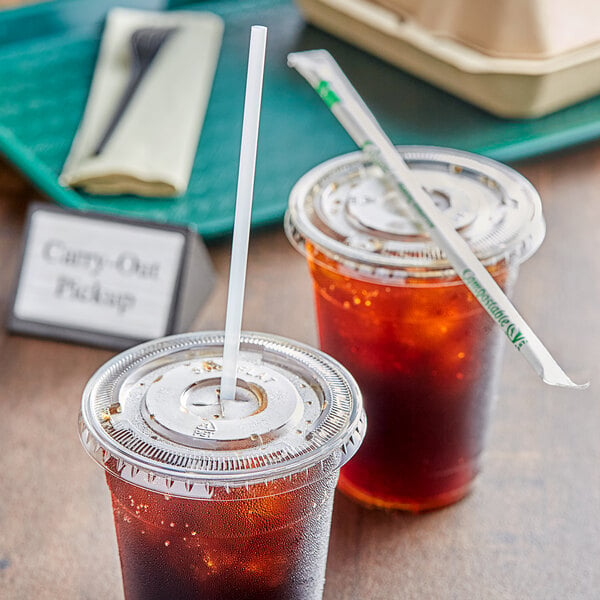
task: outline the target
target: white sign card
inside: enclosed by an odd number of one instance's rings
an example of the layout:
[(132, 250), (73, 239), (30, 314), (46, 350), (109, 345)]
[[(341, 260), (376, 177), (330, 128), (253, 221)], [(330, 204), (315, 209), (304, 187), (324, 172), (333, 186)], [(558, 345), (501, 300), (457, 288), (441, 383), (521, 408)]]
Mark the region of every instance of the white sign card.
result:
[[(186, 267), (186, 259), (190, 260), (190, 240), (200, 243), (198, 236), (184, 228), (159, 225), (95, 214), (74, 212), (36, 204), (30, 209), (20, 274), (9, 322), (9, 330), (54, 337), (117, 348), (130, 346), (136, 342), (174, 333), (186, 326), (178, 314), (186, 303), (178, 301), (194, 270)], [(214, 276), (205, 250), (203, 268), (197, 267), (198, 274), (204, 273), (205, 295), (199, 295), (203, 301), (212, 286)]]

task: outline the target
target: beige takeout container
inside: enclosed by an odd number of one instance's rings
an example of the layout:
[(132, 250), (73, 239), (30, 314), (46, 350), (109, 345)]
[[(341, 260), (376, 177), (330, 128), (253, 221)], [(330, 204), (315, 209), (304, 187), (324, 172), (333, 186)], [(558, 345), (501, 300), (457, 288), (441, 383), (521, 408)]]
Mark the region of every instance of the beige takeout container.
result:
[(600, 93), (600, 3), (596, 0), (572, 0), (568, 3), (557, 0), (296, 0), (308, 21), (447, 91), (500, 116), (521, 118), (541, 116)]

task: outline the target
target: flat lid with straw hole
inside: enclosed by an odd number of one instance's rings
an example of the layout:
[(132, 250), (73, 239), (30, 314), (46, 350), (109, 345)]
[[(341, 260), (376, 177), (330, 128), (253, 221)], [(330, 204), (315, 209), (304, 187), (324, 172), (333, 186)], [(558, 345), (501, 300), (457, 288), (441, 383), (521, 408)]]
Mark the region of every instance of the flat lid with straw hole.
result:
[(277, 336), (249, 333), (242, 334), (236, 399), (219, 403), (218, 391), (222, 366), (223, 333), (209, 332), (174, 336), (142, 344), (115, 357), (93, 376), (84, 391), (80, 420), (81, 439), (91, 456), (111, 473), (140, 486), (174, 495), (202, 497), (211, 486), (236, 486), (264, 482), (296, 473), (329, 459), (337, 452), (331, 468), (337, 468), (354, 453), (364, 434), (364, 417), (360, 393), (353, 379), (341, 365), (321, 352)]
[[(286, 224), (288, 236), (302, 252), (308, 240), (321, 252), (344, 263), (347, 268), (375, 275), (402, 275), (407, 268), (412, 276), (428, 276), (451, 268), (444, 253), (414, 221), (406, 211), (401, 193), (393, 181), (385, 177), (381, 169), (367, 159), (363, 153), (356, 152), (332, 159), (311, 170), (300, 179), (291, 192)], [(540, 198), (533, 186), (522, 176), (512, 169), (495, 161), (471, 153), (436, 147), (398, 146), (400, 154), (444, 214), (468, 243), (478, 258), (487, 266), (505, 259), (523, 261), (535, 252), (544, 238), (545, 229)]]

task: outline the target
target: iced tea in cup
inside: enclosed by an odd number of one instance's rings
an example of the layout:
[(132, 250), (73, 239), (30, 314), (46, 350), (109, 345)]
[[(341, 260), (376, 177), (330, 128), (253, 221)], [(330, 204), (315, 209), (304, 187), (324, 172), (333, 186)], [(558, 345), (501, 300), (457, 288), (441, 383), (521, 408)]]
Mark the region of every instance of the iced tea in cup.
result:
[(236, 400), (219, 403), (218, 393), (222, 363), (223, 333), (211, 332), (180, 335), (144, 343), (113, 358), (92, 377), (84, 392), (80, 420), (81, 439), (89, 454), (104, 467), (111, 494), (126, 600), (155, 600), (194, 598), (205, 600), (318, 600), (322, 594), (334, 490), (341, 465), (351, 457), (363, 438), (365, 422), (360, 393), (352, 377), (341, 365), (318, 350), (272, 335), (248, 333), (242, 334)]
[[(285, 227), (291, 241), (305, 253), (313, 280), (321, 348), (351, 370), (362, 391), (370, 429), (355, 459), (341, 470), (339, 488), (365, 505), (418, 511), (440, 507), (457, 501), (467, 493), (479, 468), (503, 347), (503, 334), (450, 266), (441, 252), (406, 213), (396, 186), (359, 152), (328, 161), (303, 176), (292, 191)], [(502, 164), (464, 152), (430, 147), (399, 147), (403, 158), (505, 292), (509, 293), (516, 279), (519, 265), (540, 246), (545, 230), (538, 193), (522, 176)]]

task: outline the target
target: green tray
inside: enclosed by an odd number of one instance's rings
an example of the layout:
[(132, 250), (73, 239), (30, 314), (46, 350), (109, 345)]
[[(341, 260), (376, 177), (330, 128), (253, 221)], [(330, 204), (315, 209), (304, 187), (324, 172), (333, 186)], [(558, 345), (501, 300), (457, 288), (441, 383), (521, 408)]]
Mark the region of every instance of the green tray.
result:
[(189, 188), (184, 196), (174, 199), (93, 196), (62, 188), (57, 180), (85, 106), (105, 14), (113, 5), (158, 9), (165, 3), (158, 0), (119, 1), (111, 0), (56, 0), (0, 12), (0, 151), (41, 190), (62, 206), (190, 226), (207, 238), (229, 233), (233, 221), (249, 32), (251, 24), (265, 24), (269, 30), (253, 216), (254, 226), (281, 220), (291, 187), (304, 172), (326, 159), (355, 149), (353, 143), (303, 79), (285, 65), (287, 52), (321, 47), (330, 50), (392, 138), (398, 144), (435, 144), (473, 151), (504, 161), (518, 160), (592, 139), (600, 135), (600, 96), (543, 118), (528, 120), (505, 120), (490, 115), (304, 23), (291, 0), (208, 0), (176, 8), (213, 11), (226, 20), (223, 46)]

